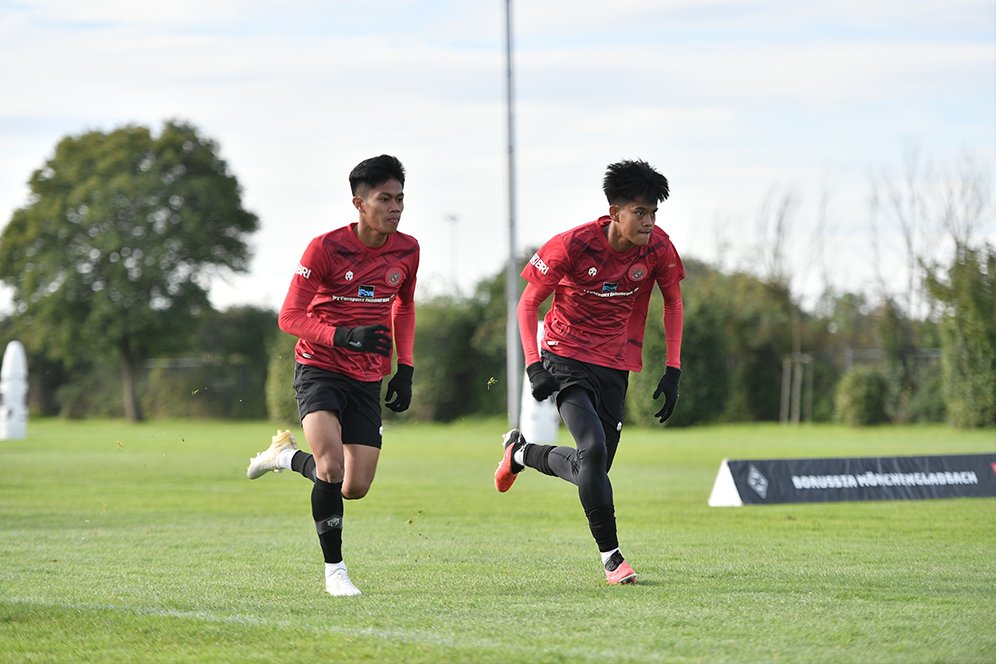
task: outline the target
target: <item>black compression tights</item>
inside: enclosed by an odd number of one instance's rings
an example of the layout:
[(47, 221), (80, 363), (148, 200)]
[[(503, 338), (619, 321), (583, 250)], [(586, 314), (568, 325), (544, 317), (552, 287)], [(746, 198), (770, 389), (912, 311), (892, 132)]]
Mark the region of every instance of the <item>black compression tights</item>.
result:
[(564, 422), (576, 443), (576, 448), (562, 446), (530, 445), (525, 450), (525, 464), (551, 476), (556, 476), (577, 485), (580, 501), (588, 519), (592, 534), (601, 551), (609, 551), (618, 547), (615, 522), (612, 489), (608, 474), (616, 449), (617, 442), (607, 446), (605, 430), (596, 410), (590, 393), (582, 387), (570, 386), (560, 393), (559, 411)]

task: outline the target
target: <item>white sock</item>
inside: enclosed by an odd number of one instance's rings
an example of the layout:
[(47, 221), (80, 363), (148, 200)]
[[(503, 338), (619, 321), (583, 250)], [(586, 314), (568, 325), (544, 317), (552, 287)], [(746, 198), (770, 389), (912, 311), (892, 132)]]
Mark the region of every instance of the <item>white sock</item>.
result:
[(520, 465), (525, 466), (524, 455), (525, 449), (530, 443), (526, 442), (517, 449), (513, 454), (513, 461)]
[(282, 450), (278, 453), (277, 466), (282, 469), (291, 469), (291, 461), (297, 450), (290, 448)]
[(608, 561), (614, 553), (619, 551), (619, 547), (614, 549), (606, 552), (600, 552), (601, 557), (603, 565), (604, 566)]
[(326, 577), (332, 575), (335, 571), (340, 569), (346, 572), (346, 567), (344, 561), (337, 563), (325, 563), (325, 573)]

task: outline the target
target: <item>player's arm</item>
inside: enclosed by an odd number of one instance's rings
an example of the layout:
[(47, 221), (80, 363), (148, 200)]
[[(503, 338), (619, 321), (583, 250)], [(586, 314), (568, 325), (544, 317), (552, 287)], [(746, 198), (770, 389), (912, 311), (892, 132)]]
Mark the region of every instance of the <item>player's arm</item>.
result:
[(523, 349), (527, 374), (529, 378), (533, 396), (538, 401), (543, 401), (559, 388), (557, 381), (542, 365), (537, 343), (538, 315), (539, 306), (544, 302), (553, 290), (552, 286), (535, 284), (528, 282), (520, 298), (516, 311), (521, 343)]
[(523, 349), (526, 367), (540, 361), (540, 356), (537, 344), (537, 333), (539, 317), (538, 313), (540, 305), (546, 300), (553, 291), (553, 287), (527, 282), (523, 292), (519, 300), (516, 311), (521, 344)]
[[(290, 284), (278, 317), (278, 325), (281, 330), (311, 343), (327, 346), (336, 346), (359, 352), (374, 352), (386, 356), (390, 356), (390, 330), (384, 325), (361, 326), (353, 328), (328, 324), (308, 315), (308, 309), (319, 289), (321, 268), (327, 261), (322, 260), (319, 245), (313, 241), (307, 249)], [(305, 266), (318, 265), (319, 270)]]
[(413, 366), (413, 354), (415, 330), (415, 307), (413, 301), (405, 302), (397, 298), (394, 303), (392, 310), (392, 321), (394, 333), (394, 340), (398, 364)]
[(413, 274), (400, 291), (392, 306), (392, 325), (394, 332), (394, 341), (397, 354), (397, 369), (393, 378), (389, 381), (384, 404), (394, 412), (402, 412), (408, 409), (412, 400), (413, 360), (413, 353), (416, 321), (414, 299), (415, 278)]
[(415, 309), (413, 301), (403, 301), (399, 298), (395, 300), (392, 310), (392, 318), (395, 345), (397, 350), (397, 369), (395, 375), (388, 383), (385, 399), (385, 405), (394, 412), (403, 412), (409, 408), (412, 397), (412, 385), (414, 369), (413, 364), (413, 352), (415, 329)]
[(335, 327), (308, 315), (308, 309), (317, 292), (317, 284), (299, 274), (295, 274), (288, 289), (278, 317), (278, 325), (281, 330), (311, 343), (326, 346), (332, 346)]
[(664, 395), (665, 401), (661, 408), (655, 415), (663, 423), (667, 421), (673, 413), (678, 399), (678, 390), (681, 372), (680, 365), (680, 357), (683, 321), (683, 306), (680, 286), (680, 282), (675, 281), (667, 285), (661, 286), (664, 302), (663, 325), (666, 337), (666, 351), (665, 370), (653, 395), (655, 400)]
[(666, 337), (666, 366), (680, 369), (681, 363), (680, 359), (683, 324), (683, 303), (680, 282), (676, 282), (662, 289), (664, 303), (663, 324)]

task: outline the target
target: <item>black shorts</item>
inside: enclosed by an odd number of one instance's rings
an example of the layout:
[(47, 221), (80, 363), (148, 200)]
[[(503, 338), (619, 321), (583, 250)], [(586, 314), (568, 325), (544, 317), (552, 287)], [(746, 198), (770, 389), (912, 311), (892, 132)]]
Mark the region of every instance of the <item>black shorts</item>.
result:
[(381, 381), (367, 382), (358, 381), (347, 376), (296, 362), (293, 384), (301, 420), (309, 413), (319, 411), (331, 411), (336, 413), (342, 428), (343, 443), (363, 445), (382, 448), (382, 415), (380, 405)]
[(558, 381), (561, 394), (567, 387), (575, 385), (582, 387), (591, 393), (595, 407), (603, 426), (607, 442), (611, 444), (619, 441), (622, 426), (629, 373), (627, 370), (609, 368), (565, 357), (543, 350), (541, 354), (544, 366)]

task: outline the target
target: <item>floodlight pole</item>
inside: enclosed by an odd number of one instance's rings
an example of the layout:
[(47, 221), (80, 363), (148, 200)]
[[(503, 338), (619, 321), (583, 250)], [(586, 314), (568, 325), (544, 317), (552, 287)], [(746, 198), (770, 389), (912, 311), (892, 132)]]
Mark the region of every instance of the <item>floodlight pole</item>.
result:
[(516, 309), (519, 296), (519, 275), (516, 269), (517, 263), (514, 139), (513, 108), (512, 43), (511, 0), (505, 0), (505, 41), (506, 87), (505, 93), (507, 126), (507, 144), (509, 239), (505, 289), (507, 310), (506, 341), (506, 363), (508, 422), (511, 427), (518, 427), (519, 422), (520, 389), (522, 368), (521, 349), (517, 327)]

